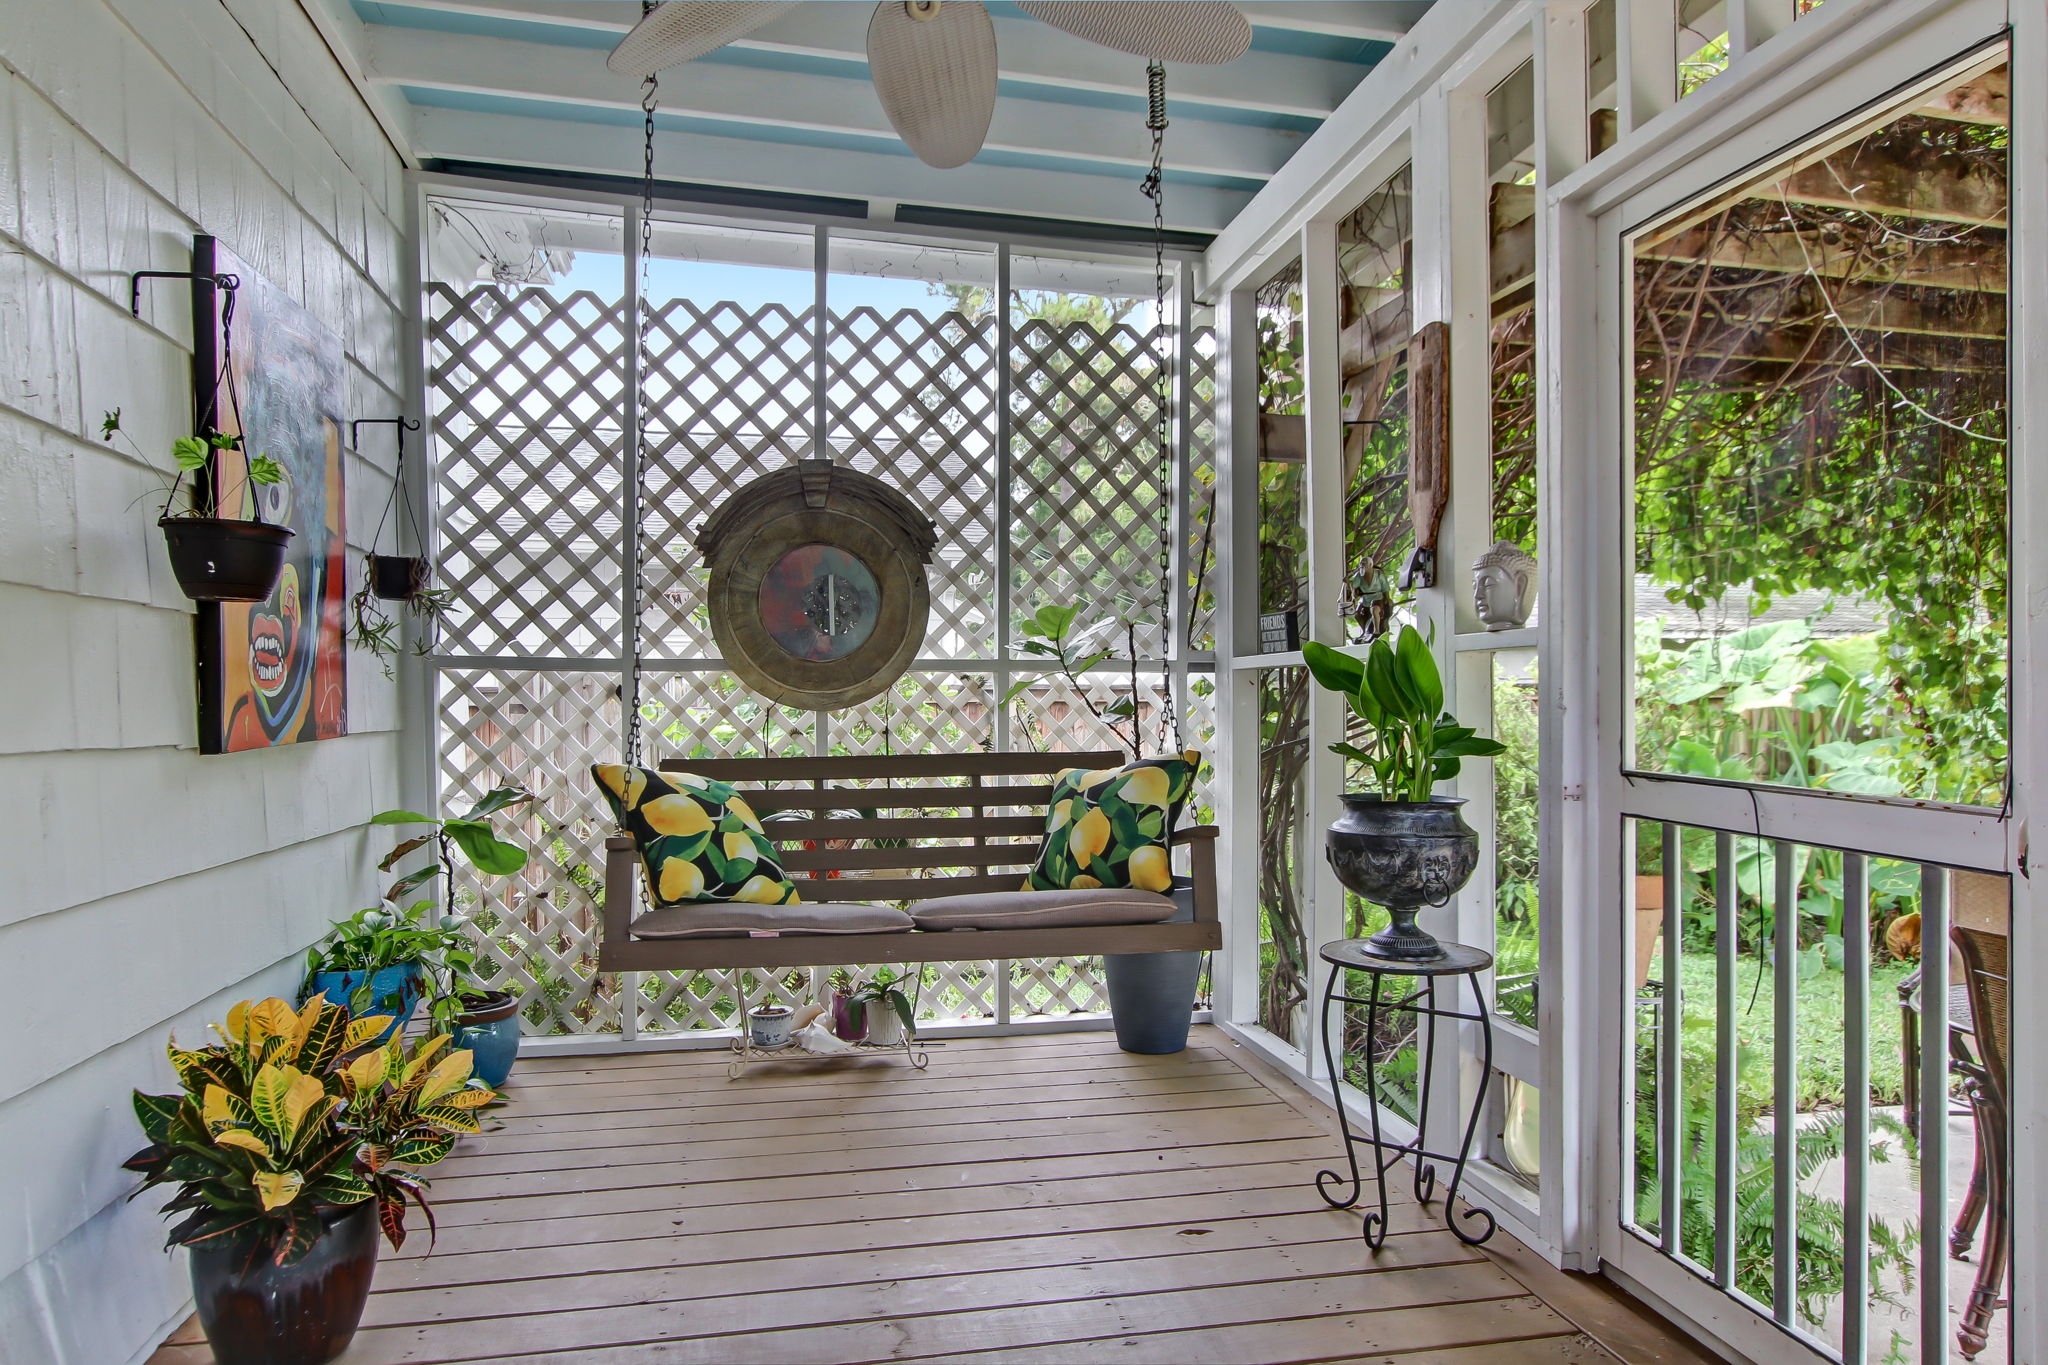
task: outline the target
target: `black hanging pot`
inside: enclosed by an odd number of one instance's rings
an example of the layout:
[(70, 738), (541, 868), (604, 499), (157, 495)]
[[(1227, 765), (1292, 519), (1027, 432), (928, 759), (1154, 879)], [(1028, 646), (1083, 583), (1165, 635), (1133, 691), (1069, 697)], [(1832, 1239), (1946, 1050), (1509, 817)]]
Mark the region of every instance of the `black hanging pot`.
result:
[(372, 555), (370, 573), (372, 591), (376, 597), (385, 600), (408, 600), (428, 587), (431, 577), (428, 561), (421, 556)]
[(185, 595), (194, 601), (253, 602), (267, 599), (280, 576), (290, 542), (296, 533), (288, 527), (253, 520), (179, 516), (159, 518), (173, 571)]
[(1435, 938), (1415, 925), (1416, 913), (1425, 906), (1443, 906), (1470, 878), (1479, 860), (1479, 836), (1461, 817), (1462, 797), (1419, 802), (1388, 800), (1375, 794), (1343, 793), (1343, 812), (1326, 833), (1326, 855), (1340, 883), (1364, 899), (1388, 908), (1391, 923), (1368, 941), (1376, 956), (1407, 961), (1433, 961), (1444, 955)]
[(364, 1310), (379, 1251), (375, 1199), (320, 1211), (324, 1229), (308, 1253), (290, 1267), (279, 1267), (263, 1249), (242, 1242), (216, 1248), (191, 1247), (190, 1263), (196, 1310), (218, 1365), (323, 1365), (347, 1349)]

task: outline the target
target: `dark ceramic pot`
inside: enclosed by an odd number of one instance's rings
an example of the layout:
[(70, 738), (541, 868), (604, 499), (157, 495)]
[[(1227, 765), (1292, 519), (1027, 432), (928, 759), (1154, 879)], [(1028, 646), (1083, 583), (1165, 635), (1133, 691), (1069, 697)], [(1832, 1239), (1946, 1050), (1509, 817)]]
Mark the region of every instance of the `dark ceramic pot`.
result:
[(187, 598), (198, 601), (262, 601), (269, 596), (280, 575), (293, 530), (282, 526), (247, 520), (179, 516), (159, 519), (174, 574)]
[(197, 1313), (218, 1365), (325, 1365), (349, 1346), (367, 1301), (378, 1253), (378, 1229), (374, 1200), (322, 1212), (327, 1229), (304, 1258), (287, 1268), (276, 1265), (268, 1255), (245, 1244), (210, 1250), (191, 1249), (190, 1263)]
[(386, 600), (407, 600), (428, 586), (430, 576), (426, 559), (418, 556), (372, 555), (370, 571), (372, 591), (376, 597)]
[(515, 997), (506, 992), (492, 991), (462, 999), (466, 1010), (457, 1019), (454, 1031), (454, 1047), (471, 1051), (473, 1055), (473, 1075), (493, 1089), (502, 1088), (517, 1058), (522, 1030)]
[(1425, 906), (1440, 906), (1467, 883), (1478, 863), (1478, 834), (1462, 819), (1463, 798), (1439, 799), (1422, 802), (1388, 801), (1377, 795), (1349, 793), (1342, 795), (1344, 811), (1326, 832), (1326, 854), (1339, 882), (1362, 898), (1388, 908), (1391, 924), (1369, 940), (1371, 951), (1384, 958), (1424, 962), (1443, 956), (1436, 939), (1415, 925), (1416, 913)]

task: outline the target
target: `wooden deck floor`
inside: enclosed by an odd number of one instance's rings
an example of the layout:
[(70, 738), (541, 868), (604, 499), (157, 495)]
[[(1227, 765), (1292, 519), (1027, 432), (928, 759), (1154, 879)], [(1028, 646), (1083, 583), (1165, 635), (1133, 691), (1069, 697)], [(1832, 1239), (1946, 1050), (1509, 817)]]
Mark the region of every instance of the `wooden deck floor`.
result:
[[(1358, 1215), (1325, 1209), (1310, 1182), (1337, 1152), (1326, 1117), (1216, 1031), (1204, 1028), (1183, 1055), (1124, 1055), (1105, 1034), (958, 1040), (933, 1049), (931, 1070), (914, 1074), (898, 1060), (762, 1065), (731, 1082), (717, 1053), (524, 1060), (496, 1125), (436, 1171), (439, 1244), (387, 1257), (347, 1364), (498, 1361), (774, 1363), (962, 1360), (997, 1362), (1369, 1362), (1443, 1365), (1704, 1360), (1694, 1349), (1612, 1295), (1544, 1268), (1503, 1234), (1489, 1256), (1464, 1248), (1413, 1204), (1395, 1210), (1395, 1235), (1376, 1259), (1360, 1244)], [(211, 1358), (189, 1323), (150, 1365), (196, 1365)]]

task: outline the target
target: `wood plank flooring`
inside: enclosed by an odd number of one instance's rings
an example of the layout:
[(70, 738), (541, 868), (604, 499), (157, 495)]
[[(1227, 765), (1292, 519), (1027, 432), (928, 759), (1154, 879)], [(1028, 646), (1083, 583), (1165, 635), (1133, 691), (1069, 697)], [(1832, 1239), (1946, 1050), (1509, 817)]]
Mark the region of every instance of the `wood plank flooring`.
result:
[[(1360, 1243), (1358, 1215), (1325, 1209), (1311, 1181), (1339, 1153), (1326, 1116), (1213, 1029), (1200, 1029), (1187, 1052), (1163, 1058), (1123, 1054), (1104, 1033), (968, 1039), (933, 1047), (931, 1070), (916, 1074), (894, 1059), (760, 1065), (728, 1081), (722, 1053), (681, 1053), (522, 1060), (506, 1106), (435, 1173), (438, 1242), (428, 1256), (424, 1226), (400, 1256), (387, 1255), (347, 1365), (558, 1361), (601, 1364), (842, 1365), (871, 1361), (1096, 1362), (1378, 1362), (1382, 1365), (1614, 1365), (1615, 1361), (1697, 1362), (1705, 1358), (1656, 1322), (1541, 1266), (1519, 1246), (1496, 1258), (1461, 1246), (1424, 1208), (1397, 1206), (1390, 1240), (1376, 1258)], [(211, 1357), (188, 1322), (150, 1365), (200, 1365)]]

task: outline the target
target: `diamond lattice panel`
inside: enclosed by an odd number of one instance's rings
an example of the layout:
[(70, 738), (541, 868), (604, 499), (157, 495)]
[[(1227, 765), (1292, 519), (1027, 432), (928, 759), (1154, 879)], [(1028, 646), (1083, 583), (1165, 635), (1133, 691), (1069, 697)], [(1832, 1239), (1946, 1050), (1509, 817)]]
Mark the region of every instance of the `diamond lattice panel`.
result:
[(621, 308), (590, 293), (480, 287), (461, 294), (437, 284), (428, 290), (427, 321), (442, 551), (437, 573), (456, 598), (440, 636), (444, 653), (534, 659), (586, 660), (620, 655), (622, 453), (618, 404), (623, 382)]
[(506, 837), (529, 850), (527, 868), (511, 877), (482, 877), (466, 867), (457, 874), (457, 905), (472, 918), (481, 957), (479, 971), (495, 987), (516, 993), (529, 1027), (541, 1032), (605, 1031), (619, 1026), (610, 983), (594, 974), (599, 889), (610, 819), (587, 771), (590, 763), (615, 759), (620, 720), (614, 674), (444, 669), (441, 674), (443, 808), (458, 813), (492, 787), (521, 783), (537, 797)]
[[(1013, 606), (1018, 615), (1029, 615), (1048, 603), (1079, 603), (1085, 620), (1134, 611), (1159, 620), (1160, 453), (1153, 425), (1157, 412), (1153, 335), (1121, 326), (1101, 330), (1085, 324), (1058, 326), (1034, 319), (1015, 330), (1012, 395)], [(1139, 631), (1139, 657), (1160, 658), (1161, 633), (1156, 624)]]
[(881, 478), (906, 495), (943, 530), (929, 575), (933, 615), (922, 655), (944, 657), (985, 657), (993, 646), (995, 375), (995, 320), (975, 322), (956, 312), (930, 316), (909, 309), (887, 316), (870, 307), (828, 316), (826, 430), (831, 447), (853, 467)]
[(730, 301), (704, 305), (675, 299), (654, 310), (649, 343), (651, 368), (643, 385), (648, 414), (646, 535), (648, 591), (644, 652), (647, 658), (684, 660), (715, 655), (706, 606), (706, 580), (693, 539), (705, 518), (735, 489), (810, 452), (814, 396), (813, 348), (814, 312), (771, 304), (749, 311)]

